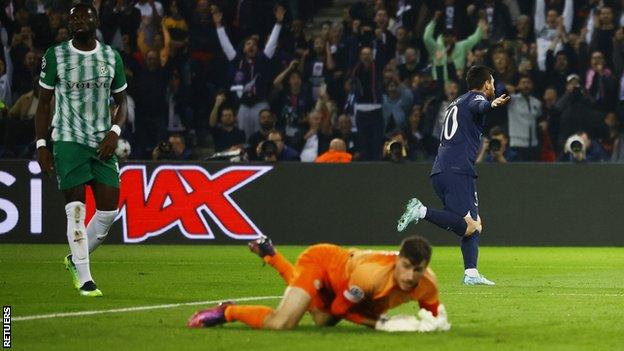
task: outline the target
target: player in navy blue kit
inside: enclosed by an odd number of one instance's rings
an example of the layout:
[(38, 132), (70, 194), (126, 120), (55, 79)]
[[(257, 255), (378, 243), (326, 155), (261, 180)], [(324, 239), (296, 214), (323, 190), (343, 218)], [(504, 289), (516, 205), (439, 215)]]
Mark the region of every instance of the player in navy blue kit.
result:
[(423, 218), (442, 228), (453, 232), (461, 237), (461, 247), (465, 270), (463, 283), (467, 285), (495, 285), (477, 271), (478, 247), (478, 239), (482, 229), (481, 221), (478, 211), (478, 200), (476, 188), (476, 174), (474, 167), (481, 141), (486, 113), (492, 109), (506, 104), (511, 98), (504, 94), (495, 99), (494, 82), (490, 69), (484, 66), (472, 66), (467, 73), (466, 78), (469, 91), (456, 99), (447, 108), (445, 121), (441, 135), (439, 149), (430, 176), (434, 189), (444, 206), (443, 211), (426, 207), (416, 198), (411, 199), (397, 225), (397, 230), (401, 232), (412, 222), (416, 223)]

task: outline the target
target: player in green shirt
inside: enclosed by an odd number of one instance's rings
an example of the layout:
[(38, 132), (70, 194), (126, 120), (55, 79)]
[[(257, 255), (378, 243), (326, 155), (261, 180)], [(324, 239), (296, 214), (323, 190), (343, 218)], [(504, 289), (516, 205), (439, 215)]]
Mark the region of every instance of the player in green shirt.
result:
[[(42, 59), (42, 70), (39, 83), (41, 87), (35, 122), (38, 158), (42, 170), (48, 175), (56, 171), (59, 187), (66, 199), (67, 235), (71, 253), (65, 257), (65, 264), (72, 276), (73, 284), (83, 296), (103, 296), (91, 277), (89, 266), (89, 254), (106, 238), (109, 229), (118, 213), (117, 207), (119, 196), (119, 170), (118, 161), (114, 153), (122, 126), (125, 122), (127, 113), (126, 82), (123, 63), (118, 53), (109, 46), (96, 41), (96, 29), (99, 24), (96, 9), (91, 5), (81, 3), (71, 7), (69, 15), (69, 26), (73, 39), (49, 48)], [(85, 228), (85, 185), (91, 186), (96, 202), (96, 213)], [(51, 124), (54, 157), (45, 144)], [(111, 93), (118, 107), (111, 119), (109, 100)], [(55, 98), (54, 116), (50, 122), (50, 109), (52, 94)]]

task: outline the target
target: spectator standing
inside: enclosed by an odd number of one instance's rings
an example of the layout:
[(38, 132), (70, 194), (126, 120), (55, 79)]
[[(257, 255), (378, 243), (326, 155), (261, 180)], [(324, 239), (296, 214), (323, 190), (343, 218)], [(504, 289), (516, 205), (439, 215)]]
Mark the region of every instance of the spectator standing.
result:
[(438, 10), (434, 16), (433, 20), (428, 24), (423, 35), (423, 39), (427, 50), (429, 54), (433, 67), (432, 73), (434, 80), (440, 80), (445, 82), (451, 79), (456, 79), (456, 75), (455, 71), (458, 69), (463, 70), (465, 67), (467, 54), (486, 34), (487, 28), (487, 24), (484, 20), (480, 20), (478, 25), (473, 34), (464, 40), (458, 41), (455, 35), (452, 31), (447, 31), (434, 39), (434, 31), (437, 23), (443, 14)]
[(216, 152), (224, 151), (233, 148), (243, 148), (245, 141), (245, 137), (244, 132), (237, 128), (235, 116), (233, 107), (223, 106), (226, 101), (226, 96), (223, 92), (217, 95), (215, 103), (211, 113), (209, 122), (211, 133), (213, 137)]
[(328, 150), (331, 136), (322, 132), (321, 128), (322, 116), (320, 111), (312, 110), (307, 117), (309, 127), (307, 131), (302, 131), (298, 132), (294, 139), (293, 144), (294, 148), (299, 152), (301, 161), (304, 162), (314, 162), (318, 156)]
[(427, 151), (427, 143), (428, 139), (422, 129), (422, 106), (418, 105), (413, 105), (409, 120), (409, 129), (405, 132), (408, 152), (408, 158), (412, 161), (424, 161), (430, 158)]
[(138, 70), (134, 79), (135, 87), (136, 109), (136, 145), (138, 149), (137, 157), (142, 157), (145, 153), (147, 149), (164, 139), (166, 133), (167, 113), (167, 91), (170, 74), (168, 67), (161, 67), (160, 60), (158, 52), (151, 50), (146, 54), (145, 65)]
[[(286, 69), (279, 74), (273, 82), (273, 87), (272, 100), (273, 110), (277, 112), (277, 126), (280, 130), (284, 130), (287, 138), (293, 138), (296, 133), (305, 127), (305, 117), (310, 110), (314, 107), (314, 101), (307, 84), (303, 82), (302, 75), (298, 69), (299, 63), (297, 60), (293, 60)], [(283, 80), (287, 81), (285, 89)]]
[(213, 18), (221, 46), (234, 72), (232, 79), (232, 89), (238, 93), (241, 101), (237, 117), (239, 127), (249, 136), (260, 129), (257, 117), (260, 111), (269, 107), (267, 100), (271, 70), (269, 61), (273, 56), (277, 47), (277, 42), (281, 28), (281, 24), (284, 18), (285, 10), (282, 6), (277, 6), (275, 12), (276, 24), (262, 53), (258, 53), (258, 41), (252, 37), (245, 39), (243, 53), (237, 53), (226, 34), (222, 21), (222, 13), (218, 11), (213, 12)]
[(384, 90), (382, 107), (384, 120), (384, 132), (391, 132), (398, 129), (405, 130), (408, 125), (408, 118), (414, 99), (411, 91), (407, 88), (401, 89), (399, 80), (395, 75), (391, 80), (387, 82)]
[[(574, 12), (573, 0), (565, 0), (564, 9), (561, 17), (555, 9), (549, 9), (547, 13), (545, 7), (545, 0), (536, 0), (534, 23), (534, 27), (536, 35), (536, 39), (538, 59), (538, 66), (540, 71), (545, 71), (546, 67), (545, 63), (546, 53), (552, 42), (558, 34), (558, 32), (564, 31), (568, 34), (572, 28)], [(559, 47), (555, 50), (559, 51)]]
[(357, 132), (353, 131), (351, 118), (347, 114), (343, 114), (338, 117), (336, 125), (338, 126), (334, 132), (334, 138), (338, 138), (342, 139), (345, 143), (348, 152), (353, 155), (353, 160), (358, 160), (360, 156)]
[(408, 84), (417, 74), (420, 70), (424, 68), (422, 64), (418, 60), (417, 50), (413, 47), (408, 47), (405, 51), (405, 62), (401, 64), (397, 67), (399, 75), (401, 82)]
[(611, 71), (606, 65), (604, 54), (598, 50), (591, 53), (590, 67), (585, 74), (585, 88), (593, 101), (593, 107), (598, 110), (605, 112), (613, 108), (615, 105), (617, 97), (617, 83)]
[(508, 109), (508, 121), (510, 141), (509, 144), (513, 151), (517, 152), (519, 161), (537, 161), (539, 158), (539, 143), (537, 125), (537, 120), (542, 116), (542, 104), (538, 99), (531, 95), (533, 88), (533, 83), (530, 77), (526, 76), (520, 78), (518, 85), (518, 89), (519, 93), (512, 94)]
[(591, 35), (591, 40), (589, 43), (589, 48), (590, 52), (595, 51), (600, 51), (604, 56), (606, 62), (612, 62), (613, 43), (613, 39), (616, 29), (617, 29), (614, 22), (614, 16), (613, 9), (609, 6), (602, 6), (598, 11), (597, 22)]
[(137, 43), (137, 32), (142, 20), (142, 13), (137, 7), (133, 6), (131, 0), (115, 0), (117, 1), (104, 2), (100, 11), (101, 25), (102, 34), (105, 42), (110, 42), (113, 47), (119, 50), (123, 48), (122, 36), (129, 35), (129, 43)]
[(355, 93), (355, 109), (356, 123), (360, 140), (362, 160), (381, 160), (382, 154), (384, 123), (382, 112), (382, 89), (381, 68), (374, 62), (372, 49), (369, 47), (363, 47), (360, 51), (360, 61), (353, 70), (351, 77), (352, 88)]
[(313, 48), (310, 56), (305, 56), (303, 69), (305, 80), (308, 81), (312, 91), (312, 96), (315, 101), (319, 96), (319, 91), (322, 85), (326, 84), (336, 67), (329, 43), (322, 36), (317, 36), (313, 41)]

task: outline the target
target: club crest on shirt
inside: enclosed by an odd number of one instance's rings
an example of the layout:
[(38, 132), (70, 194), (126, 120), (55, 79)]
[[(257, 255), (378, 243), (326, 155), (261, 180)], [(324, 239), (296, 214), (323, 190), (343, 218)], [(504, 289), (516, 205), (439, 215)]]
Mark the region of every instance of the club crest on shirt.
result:
[(108, 72), (108, 67), (105, 65), (103, 64), (99, 66), (99, 71), (100, 75), (106, 75)]
[(364, 293), (363, 289), (358, 286), (355, 285), (351, 285), (348, 290), (344, 291), (344, 297), (348, 300), (354, 303), (358, 303), (364, 299)]

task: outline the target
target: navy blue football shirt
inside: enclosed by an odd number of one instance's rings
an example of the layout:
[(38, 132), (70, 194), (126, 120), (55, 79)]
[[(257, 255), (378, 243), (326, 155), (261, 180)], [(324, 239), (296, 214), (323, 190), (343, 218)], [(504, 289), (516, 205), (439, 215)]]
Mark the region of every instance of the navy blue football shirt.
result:
[(481, 142), (481, 138), (485, 121), (485, 113), (491, 110), (491, 103), (482, 92), (469, 91), (456, 99), (449, 105), (446, 111), (446, 115), (440, 138), (440, 143), (437, 156), (434, 163), (431, 175), (447, 172), (470, 175), (476, 178), (476, 173), (474, 167)]

